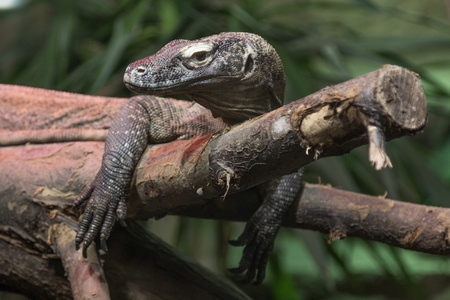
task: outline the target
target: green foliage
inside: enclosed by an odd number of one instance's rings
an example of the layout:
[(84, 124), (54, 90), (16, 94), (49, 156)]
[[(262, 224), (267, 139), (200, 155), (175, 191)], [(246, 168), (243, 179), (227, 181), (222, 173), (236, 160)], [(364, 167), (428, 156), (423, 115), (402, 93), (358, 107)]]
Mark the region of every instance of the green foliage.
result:
[[(313, 1), (266, 0), (202, 1), (191, 0), (141, 1), (122, 0), (48, 1), (28, 1), (25, 6), (9, 11), (0, 11), (1, 38), (0, 51), (0, 82), (111, 96), (132, 96), (122, 85), (122, 75), (126, 65), (135, 60), (152, 54), (170, 40), (178, 38), (192, 39), (224, 31), (248, 31), (260, 34), (275, 46), (283, 60), (287, 77), (286, 102), (291, 101), (316, 91), (322, 87), (340, 82), (379, 68), (382, 64), (398, 64), (421, 74), (429, 103), (429, 122), (423, 134), (390, 142), (386, 147), (395, 168), (377, 172), (367, 162), (367, 148), (363, 147), (345, 156), (320, 160), (307, 167), (307, 181), (327, 183), (349, 190), (376, 195), (386, 194), (391, 198), (430, 205), (448, 206), (450, 191), (450, 122), (450, 30), (444, 1), (333, 0)], [(320, 234), (283, 230), (278, 240), (266, 283), (273, 299), (348, 299), (364, 297), (371, 299), (442, 299), (450, 293), (445, 284), (428, 285), (430, 277), (437, 283), (450, 281), (449, 261), (445, 258), (415, 253), (357, 239), (349, 239), (329, 245)], [(225, 273), (224, 266), (236, 266), (240, 256), (240, 249), (229, 250), (227, 262), (223, 261), (223, 253), (211, 246), (211, 241), (217, 241), (221, 249), (228, 249), (225, 240), (238, 236), (243, 226), (218, 223), (216, 229), (183, 219), (171, 227), (179, 234), (170, 233), (172, 242), (200, 260), (206, 260), (209, 266)], [(168, 219), (152, 223), (157, 227), (164, 227)]]

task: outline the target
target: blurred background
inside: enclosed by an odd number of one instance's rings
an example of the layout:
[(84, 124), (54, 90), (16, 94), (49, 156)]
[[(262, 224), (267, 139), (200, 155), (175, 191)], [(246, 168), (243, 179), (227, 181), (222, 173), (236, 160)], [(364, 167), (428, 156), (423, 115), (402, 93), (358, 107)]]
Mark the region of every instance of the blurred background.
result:
[[(277, 50), (283, 61), (287, 77), (286, 103), (301, 98), (326, 86), (338, 83), (377, 69), (386, 64), (397, 64), (419, 73), (426, 91), (429, 107), (428, 124), (423, 134), (389, 142), (386, 147), (394, 168), (377, 172), (368, 163), (367, 147), (361, 147), (342, 157), (322, 159), (306, 167), (306, 181), (313, 183), (319, 182), (352, 191), (374, 195), (385, 195), (392, 199), (438, 206), (449, 207), (450, 183), (450, 31), (448, 7), (445, 1), (395, 0), (312, 1), (290, 0), (154, 0), (62, 0), (0, 1), (0, 82), (88, 94), (128, 97), (133, 96), (121, 83), (125, 67), (133, 61), (152, 54), (172, 39), (194, 39), (224, 31), (244, 31), (257, 33), (267, 39)], [(382, 244), (351, 238), (328, 244), (327, 236), (309, 231), (282, 229), (268, 267), (268, 277), (261, 287), (242, 286), (253, 298), (262, 299), (450, 299), (450, 260), (446, 257), (434, 256), (395, 248)], [(149, 222), (149, 228), (169, 243), (217, 273), (228, 276), (226, 268), (237, 266), (242, 249), (228, 247), (227, 240), (237, 238), (245, 224), (174, 217), (167, 217), (161, 220)]]

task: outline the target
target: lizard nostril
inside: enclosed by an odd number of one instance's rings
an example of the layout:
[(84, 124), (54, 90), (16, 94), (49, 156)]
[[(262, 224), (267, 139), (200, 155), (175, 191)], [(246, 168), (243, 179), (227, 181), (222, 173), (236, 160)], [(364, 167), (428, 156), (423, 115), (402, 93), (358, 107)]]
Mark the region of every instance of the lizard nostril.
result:
[(146, 68), (142, 66), (140, 68), (139, 66), (136, 70), (137, 74), (139, 75), (143, 75), (147, 73), (147, 68)]

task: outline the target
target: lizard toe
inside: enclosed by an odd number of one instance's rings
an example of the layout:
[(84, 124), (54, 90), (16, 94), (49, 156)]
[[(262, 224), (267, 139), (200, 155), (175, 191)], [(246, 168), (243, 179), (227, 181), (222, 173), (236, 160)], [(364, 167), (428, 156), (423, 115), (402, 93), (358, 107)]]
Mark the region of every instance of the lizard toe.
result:
[(107, 244), (107, 240), (114, 226), (115, 222), (115, 207), (109, 207), (105, 217), (103, 221), (102, 227), (100, 233), (100, 243), (101, 249), (105, 250), (103, 251), (108, 251)]
[(116, 214), (119, 220), (122, 221), (125, 219), (127, 211), (127, 202), (125, 198), (121, 198), (118, 203), (116, 211)]
[(89, 200), (97, 185), (98, 180), (100, 175), (97, 175), (93, 182), (89, 185), (89, 187), (85, 189), (82, 193), (74, 202), (74, 206), (77, 207), (79, 206), (87, 200)]
[(86, 234), (89, 229), (91, 223), (93, 218), (93, 211), (91, 205), (88, 205), (83, 216), (81, 221), (79, 225), (79, 228), (76, 235), (75, 241), (76, 249), (78, 250), (80, 246), (83, 241)]

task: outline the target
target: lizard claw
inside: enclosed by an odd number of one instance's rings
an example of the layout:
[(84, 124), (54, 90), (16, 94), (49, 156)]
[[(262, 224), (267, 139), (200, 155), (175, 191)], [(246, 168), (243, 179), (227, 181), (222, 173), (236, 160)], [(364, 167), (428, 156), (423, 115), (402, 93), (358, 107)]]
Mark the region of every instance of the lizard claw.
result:
[(116, 219), (116, 214), (123, 224), (126, 214), (126, 199), (122, 188), (113, 189), (116, 191), (121, 191), (119, 196), (106, 192), (107, 188), (99, 182), (101, 181), (101, 176), (96, 176), (98, 177), (89, 188), (87, 193), (85, 192), (77, 199), (75, 204), (77, 205), (89, 199), (77, 233), (75, 241), (77, 250), (82, 243), (83, 247), (82, 254), (86, 259), (87, 255), (87, 249), (93, 241), (99, 238), (100, 246), (104, 251), (108, 251), (107, 240), (114, 226)]
[(86, 241), (83, 246), (82, 253), (83, 257), (86, 258), (87, 258), (87, 249), (89, 246), (89, 245)]
[(106, 243), (107, 239), (105, 238), (101, 238), (100, 241), (101, 249), (105, 251), (106, 252), (108, 251), (107, 242)]
[(86, 209), (81, 222), (80, 223), (75, 240), (76, 249), (79, 250), (80, 246), (84, 239), (84, 237), (89, 228), (89, 224), (91, 223), (93, 216), (93, 214), (88, 205)]

